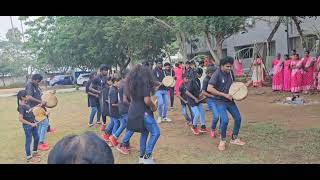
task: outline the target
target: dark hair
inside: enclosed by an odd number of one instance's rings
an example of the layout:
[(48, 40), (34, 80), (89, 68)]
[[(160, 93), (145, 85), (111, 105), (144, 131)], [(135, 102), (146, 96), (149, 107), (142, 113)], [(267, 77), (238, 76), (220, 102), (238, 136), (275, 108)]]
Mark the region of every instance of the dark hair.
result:
[(175, 63), (175, 67), (179, 67), (180, 64), (179, 63)]
[(111, 80), (113, 84), (114, 83), (117, 82), (121, 80), (121, 78), (115, 77), (114, 76)]
[(232, 57), (228, 56), (226, 57), (221, 59), (220, 62), (220, 66), (224, 66), (224, 65), (229, 63), (229, 64), (233, 65), (234, 61), (234, 59)]
[(191, 63), (192, 62), (188, 61), (184, 64), (186, 64), (190, 65)]
[(191, 63), (189, 64), (192, 64), (196, 65), (195, 61), (193, 60), (189, 62)]
[(32, 78), (30, 79), (37, 81), (37, 80), (42, 81), (43, 80), (43, 76), (40, 74), (36, 74), (32, 75)]
[(17, 104), (18, 106), (17, 111), (18, 109), (20, 104), (19, 101), (23, 99), (22, 98), (27, 96), (27, 91), (25, 90), (20, 90), (17, 94)]
[(86, 132), (81, 135), (70, 135), (63, 138), (57, 142), (50, 152), (48, 156), (48, 164), (114, 164), (114, 159), (111, 148), (100, 138), (96, 134), (92, 132)]
[[(149, 87), (153, 87), (153, 76), (151, 71), (150, 68), (142, 66), (143, 65), (138, 64), (136, 65), (135, 65), (129, 73), (127, 77), (127, 82), (126, 80), (127, 87), (127, 91), (125, 92), (128, 97), (131, 97), (142, 96), (143, 89), (145, 86)], [(154, 93), (154, 89), (152, 88), (150, 88), (152, 92), (153, 93)]]
[(97, 72), (91, 72), (89, 76), (89, 79), (93, 79), (95, 77), (96, 73)]
[(294, 49), (291, 51), (296, 53), (296, 50)]
[(100, 71), (106, 70), (106, 71), (110, 69), (110, 66), (105, 64), (101, 64), (100, 67)]
[(170, 63), (166, 62), (165, 64), (164, 62), (164, 66), (171, 66)]
[(304, 52), (310, 54), (310, 52), (311, 51), (307, 50)]
[(179, 61), (178, 64), (183, 64), (183, 62), (181, 61)]
[(209, 66), (206, 71), (206, 74), (213, 73), (215, 72), (216, 68), (212, 66)]
[(203, 73), (203, 72), (202, 68), (197, 68), (196, 71), (197, 74), (202, 75)]

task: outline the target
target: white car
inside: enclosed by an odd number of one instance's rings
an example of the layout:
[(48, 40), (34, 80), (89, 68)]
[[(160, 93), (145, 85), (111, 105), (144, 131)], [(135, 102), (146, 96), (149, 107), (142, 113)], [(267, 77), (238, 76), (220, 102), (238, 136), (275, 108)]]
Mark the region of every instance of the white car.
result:
[(78, 78), (77, 79), (77, 84), (83, 86), (87, 85), (86, 84), (89, 80), (90, 73), (85, 73), (87, 74), (80, 74)]

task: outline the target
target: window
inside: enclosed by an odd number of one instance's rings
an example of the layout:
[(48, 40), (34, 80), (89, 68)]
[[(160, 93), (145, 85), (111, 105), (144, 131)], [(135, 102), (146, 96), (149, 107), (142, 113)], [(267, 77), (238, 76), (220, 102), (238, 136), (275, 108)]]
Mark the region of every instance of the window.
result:
[(309, 35), (305, 37), (306, 47), (306, 49), (312, 51), (314, 48), (315, 50), (316, 44), (317, 39), (318, 39), (316, 35)]
[(241, 46), (235, 47), (235, 50), (240, 59), (253, 58), (253, 45), (248, 45), (246, 46)]
[(276, 45), (275, 41), (271, 41), (273, 42), (270, 42), (268, 48), (269, 46), (268, 56), (276, 56)]
[(227, 49), (223, 49), (222, 52), (222, 56), (223, 58), (227, 56)]
[(297, 51), (297, 52), (302, 51), (301, 43), (300, 38), (301, 37), (291, 37), (293, 38), (289, 38), (289, 48), (290, 52), (294, 49), (298, 50)]

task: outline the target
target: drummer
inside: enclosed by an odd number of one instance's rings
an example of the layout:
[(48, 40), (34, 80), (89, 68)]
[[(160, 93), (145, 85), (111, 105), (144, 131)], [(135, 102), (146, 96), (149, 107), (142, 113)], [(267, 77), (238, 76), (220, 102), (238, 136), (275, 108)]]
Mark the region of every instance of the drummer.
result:
[[(27, 96), (28, 105), (32, 108), (38, 105), (39, 104), (41, 104), (41, 106), (45, 106), (46, 104), (47, 103), (41, 100), (42, 92), (39, 86), (40, 82), (43, 80), (43, 76), (40, 74), (34, 74), (32, 77), (30, 82), (28, 82), (25, 88), (27, 94), (26, 98)], [(39, 145), (38, 149), (44, 151), (48, 150), (49, 149), (48, 144), (44, 142), (40, 142)], [(47, 125), (45, 126), (48, 131), (50, 131), (49, 120), (47, 119), (41, 123)]]
[(231, 69), (234, 61), (232, 57), (226, 57), (220, 60), (220, 68), (215, 71), (210, 80), (207, 91), (213, 95), (214, 95), (214, 100), (216, 103), (218, 111), (220, 117), (221, 129), (221, 139), (218, 148), (221, 151), (225, 150), (226, 139), (226, 135), (228, 123), (228, 117), (227, 110), (231, 114), (234, 120), (234, 126), (231, 139), (230, 144), (242, 145), (246, 144), (238, 138), (238, 135), (241, 123), (241, 116), (237, 106), (234, 101), (232, 97), (228, 94), (231, 84), (233, 83), (234, 75)]
[[(168, 117), (167, 119), (168, 103), (168, 88), (163, 85), (161, 85), (156, 92), (155, 95), (157, 97), (158, 107), (157, 106), (158, 116), (157, 123), (166, 122), (171, 122), (171, 121)], [(161, 83), (165, 76), (165, 74), (162, 68), (163, 64), (162, 65), (163, 60), (159, 58), (159, 59), (156, 60), (156, 66), (153, 71), (153, 75), (155, 80)]]
[[(166, 62), (164, 65), (165, 70), (164, 68), (165, 77), (166, 76), (170, 76), (174, 78), (176, 81), (175, 73), (171, 67), (170, 63)], [(170, 93), (170, 109), (171, 111), (175, 108), (173, 108), (174, 100), (174, 87), (168, 87), (168, 89)]]

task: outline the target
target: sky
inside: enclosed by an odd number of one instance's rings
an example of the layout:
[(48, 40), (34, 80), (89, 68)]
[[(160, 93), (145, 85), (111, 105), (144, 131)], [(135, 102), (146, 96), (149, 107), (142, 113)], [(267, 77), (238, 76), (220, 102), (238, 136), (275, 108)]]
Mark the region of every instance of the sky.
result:
[[(11, 27), (10, 16), (0, 16), (0, 40), (5, 40), (6, 38), (5, 36), (8, 30), (12, 28)], [(19, 20), (18, 19), (19, 16), (12, 16), (13, 26), (17, 28), (21, 31), (21, 24)], [(24, 30), (25, 30), (25, 26), (23, 25)]]

